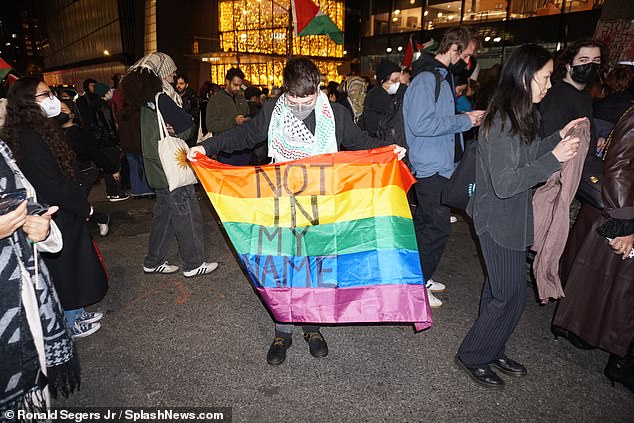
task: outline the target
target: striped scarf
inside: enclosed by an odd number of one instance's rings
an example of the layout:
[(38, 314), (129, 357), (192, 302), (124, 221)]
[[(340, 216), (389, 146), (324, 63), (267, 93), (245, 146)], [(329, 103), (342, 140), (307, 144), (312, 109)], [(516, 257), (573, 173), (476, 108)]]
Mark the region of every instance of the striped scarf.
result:
[[(34, 256), (32, 245), (28, 243), (26, 235), (21, 229), (0, 241), (0, 416), (4, 416), (4, 410), (42, 411), (47, 407), (48, 393), (55, 397), (59, 391), (66, 397), (80, 386), (80, 368), (72, 339), (66, 328), (61, 306), (51, 282), (48, 270), (43, 261), (39, 259), (39, 284), (35, 285), (35, 260), (39, 258)], [(0, 140), (0, 191), (12, 191), (24, 187), (17, 166), (9, 166), (16, 161), (8, 147)], [(36, 344), (43, 347), (46, 366), (42, 368)]]
[(142, 58), (129, 68), (128, 72), (138, 68), (144, 68), (150, 70), (161, 79), (163, 90), (179, 107), (183, 106), (181, 98), (170, 83), (166, 79), (171, 73), (176, 72), (177, 68), (173, 60), (169, 55), (159, 52), (155, 52), (147, 55)]

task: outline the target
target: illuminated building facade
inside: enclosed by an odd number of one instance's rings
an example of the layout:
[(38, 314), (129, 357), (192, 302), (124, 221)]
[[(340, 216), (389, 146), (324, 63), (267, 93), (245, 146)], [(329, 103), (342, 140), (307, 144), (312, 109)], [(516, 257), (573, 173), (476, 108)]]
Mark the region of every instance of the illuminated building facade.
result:
[(606, 0), (367, 0), (361, 3), (361, 73), (373, 77), (376, 65), (383, 57), (401, 64), (410, 37), (421, 43), (433, 38), (438, 42), (447, 28), (458, 25), (467, 25), (481, 36), (482, 46), (477, 59), (484, 70), (501, 61), (515, 46), (529, 42), (538, 43), (553, 51), (577, 39), (592, 38), (604, 4)]
[[(237, 66), (245, 73), (245, 79), (254, 86), (282, 86), (282, 71), (287, 58), (291, 56), (308, 56), (315, 62), (328, 81), (341, 79), (337, 68), (344, 63), (344, 46), (336, 44), (325, 35), (316, 35), (297, 37), (293, 34), (290, 12), (290, 0), (218, 0), (218, 29), (219, 51), (199, 54), (201, 60), (210, 64), (210, 80), (223, 85), (226, 72), (229, 68)], [(345, 0), (315, 0), (316, 4), (323, 10), (342, 31), (345, 31)]]

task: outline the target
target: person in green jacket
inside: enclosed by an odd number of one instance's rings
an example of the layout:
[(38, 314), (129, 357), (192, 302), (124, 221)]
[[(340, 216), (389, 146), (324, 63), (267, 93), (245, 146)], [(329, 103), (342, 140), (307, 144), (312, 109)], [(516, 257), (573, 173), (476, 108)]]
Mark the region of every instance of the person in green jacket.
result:
[(213, 262), (209, 263), (204, 260), (204, 241), (202, 216), (193, 184), (170, 191), (167, 179), (159, 157), (158, 146), (160, 139), (157, 111), (157, 106), (168, 127), (169, 134), (185, 140), (193, 135), (194, 130), (191, 117), (182, 109), (180, 98), (171, 85), (176, 73), (176, 66), (170, 57), (162, 53), (153, 53), (146, 56), (130, 68), (122, 83), (125, 99), (124, 108), (130, 108), (129, 116), (138, 111), (141, 133), (141, 141), (145, 171), (148, 183), (156, 192), (156, 200), (148, 244), (148, 253), (144, 259), (143, 268), (145, 273), (176, 273), (180, 268), (168, 263), (165, 258), (170, 243), (175, 235), (178, 242), (184, 268), (183, 273), (186, 278), (208, 274), (217, 268), (218, 263)]
[[(210, 98), (206, 110), (206, 124), (207, 128), (214, 136), (240, 125), (248, 121), (249, 109), (247, 101), (243, 95), (239, 92), (245, 77), (244, 73), (238, 68), (232, 68), (227, 71), (225, 81), (225, 87)], [(217, 157), (218, 161), (222, 163), (239, 166), (250, 164), (253, 154), (253, 149), (246, 149), (230, 153), (224, 152), (220, 152)]]

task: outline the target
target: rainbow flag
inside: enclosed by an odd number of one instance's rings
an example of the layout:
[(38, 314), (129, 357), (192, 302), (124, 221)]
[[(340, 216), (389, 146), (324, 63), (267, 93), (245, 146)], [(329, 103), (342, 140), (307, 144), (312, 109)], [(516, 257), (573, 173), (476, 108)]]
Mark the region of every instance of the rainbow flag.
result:
[(251, 277), (254, 285), (278, 322), (333, 323), (383, 322), (413, 322), (419, 331), (432, 325), (432, 319), (421, 269), (411, 214), (406, 193), (415, 180), (405, 165), (396, 158), (392, 146), (372, 150), (342, 152), (271, 165), (247, 167), (225, 165), (199, 154), (192, 164), (238, 254)]

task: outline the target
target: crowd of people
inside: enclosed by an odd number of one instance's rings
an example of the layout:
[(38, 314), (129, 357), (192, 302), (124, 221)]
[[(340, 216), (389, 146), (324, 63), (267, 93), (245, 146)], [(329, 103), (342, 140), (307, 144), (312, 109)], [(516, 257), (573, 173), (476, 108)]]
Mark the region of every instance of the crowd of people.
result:
[[(479, 385), (501, 389), (505, 383), (495, 370), (514, 377), (526, 376), (528, 369), (507, 355), (506, 346), (526, 306), (526, 261), (537, 223), (533, 221), (533, 191), (570, 162), (582, 167), (584, 156), (603, 156), (602, 210), (583, 203), (561, 261), (565, 298), (560, 300), (550, 330), (582, 349), (601, 348), (610, 354), (605, 370), (606, 377), (634, 391), (634, 257), (634, 146), (633, 67), (620, 64), (607, 70), (605, 46), (593, 40), (577, 41), (555, 55), (536, 44), (519, 45), (502, 65), (492, 67), (476, 82), (478, 37), (465, 27), (447, 29), (434, 54), (422, 52), (408, 68), (383, 59), (376, 68), (376, 85), (367, 77), (347, 76), (343, 82), (325, 84), (316, 65), (307, 58), (288, 59), (283, 72), (283, 86), (270, 89), (247, 86), (242, 70), (231, 67), (221, 85), (205, 82), (197, 94), (169, 55), (154, 52), (137, 61), (126, 73), (113, 75), (113, 86), (89, 78), (83, 83), (84, 93), (75, 100), (65, 93), (58, 98), (42, 80), (26, 76), (15, 81), (2, 105), (0, 137), (0, 179), (3, 197), (16, 200), (3, 208), (0, 223), (3, 274), (10, 275), (0, 283), (0, 334), (10, 334), (9, 327), (20, 328), (22, 339), (17, 346), (0, 337), (3, 361), (0, 365), (0, 389), (8, 387), (0, 397), (0, 410), (23, 403), (45, 408), (50, 394), (70, 394), (79, 384), (79, 368), (73, 340), (98, 331), (102, 313), (85, 309), (102, 301), (108, 289), (107, 274), (88, 225), (95, 224), (101, 237), (107, 235), (110, 216), (89, 203), (91, 187), (103, 175), (109, 202), (150, 197), (155, 199), (147, 253), (141, 266), (146, 274), (172, 274), (181, 268), (166, 261), (167, 248), (174, 238), (178, 241), (184, 277), (210, 275), (219, 265), (206, 259), (202, 216), (194, 184), (170, 190), (158, 152), (162, 120), (170, 134), (187, 142), (191, 162), (200, 153), (237, 166), (279, 163), (327, 153), (392, 145), (399, 159), (405, 159), (416, 181), (410, 194), (415, 233), (430, 307), (442, 307), (441, 293), (450, 288), (434, 278), (451, 234), (451, 209), (442, 200), (443, 189), (459, 166), (467, 143), (477, 142), (475, 192), (465, 210), (473, 222), (485, 265), (485, 278), (478, 315), (455, 355), (455, 363)], [(293, 322), (275, 322), (274, 337), (266, 357), (268, 364), (281, 365), (292, 342)], [(319, 326), (303, 324), (304, 337), (314, 358), (328, 356), (328, 346)], [(602, 82), (601, 98), (593, 98), (588, 88)], [(9, 378), (22, 372), (26, 375), (17, 386)], [(583, 142), (580, 127), (588, 125), (588, 139)], [(51, 355), (52, 343), (61, 353)]]

